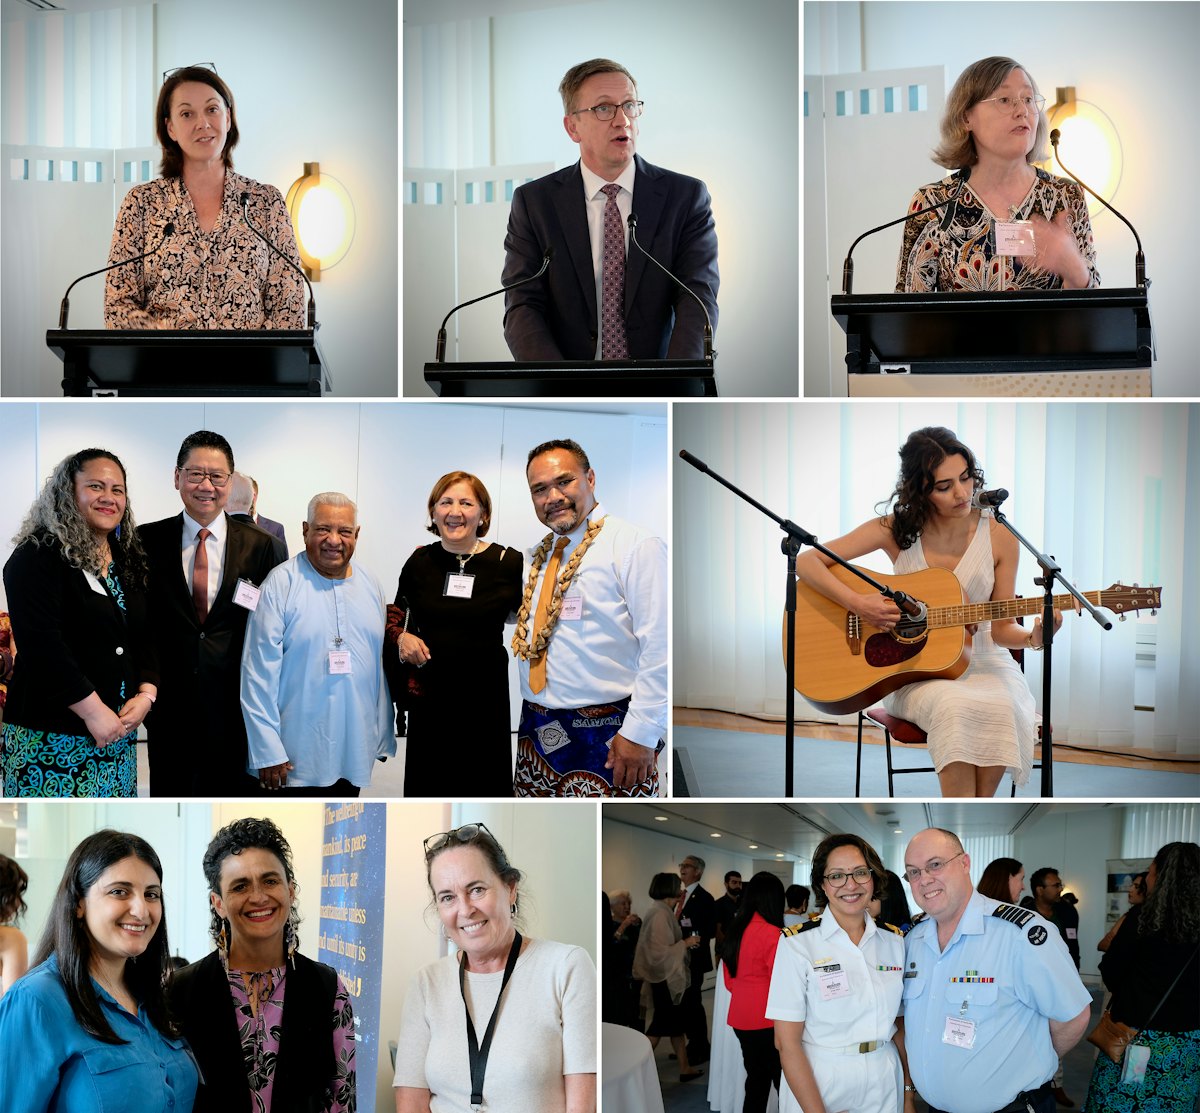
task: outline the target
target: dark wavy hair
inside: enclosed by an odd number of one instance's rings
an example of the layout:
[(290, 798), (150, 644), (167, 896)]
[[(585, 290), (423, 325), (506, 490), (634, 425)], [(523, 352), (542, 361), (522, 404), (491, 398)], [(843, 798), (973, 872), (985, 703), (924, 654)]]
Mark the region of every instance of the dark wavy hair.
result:
[(984, 870), (976, 887), (977, 891), (983, 895), (1007, 903), (1011, 903), (1010, 880), (1022, 870), (1022, 863), (1011, 857), (1001, 857), (990, 862)]
[(1196, 943), (1200, 938), (1200, 844), (1179, 841), (1165, 844), (1152, 859), (1156, 872), (1155, 884), (1149, 890), (1140, 909), (1138, 932), (1161, 934), (1169, 942)]
[(0, 853), (0, 923), (16, 922), (28, 909), (23, 897), (28, 885), (28, 876), (22, 867), (14, 860)]
[(570, 452), (576, 459), (584, 473), (592, 469), (586, 451), (575, 441), (567, 438), (548, 440), (531, 449), (527, 457), (527, 470), (534, 459), (542, 454), (552, 451), (561, 450)]
[(431, 521), (426, 528), (429, 532), (441, 536), (433, 519), (433, 509), (448, 488), (460, 482), (465, 482), (471, 487), (478, 502), (481, 513), (479, 524), (476, 531), (476, 537), (484, 537), (490, 528), (492, 513), (492, 502), (487, 488), (477, 476), (462, 470), (456, 470), (444, 475), (434, 484), (427, 501), (427, 510)]
[[(77, 907), (106, 869), (131, 856), (147, 864), (162, 882), (162, 866), (153, 848), (139, 836), (106, 828), (83, 839), (71, 854), (58, 887), (32, 964), (40, 965), (53, 954), (74, 1016), (85, 1032), (106, 1043), (121, 1044), (128, 1042), (117, 1036), (106, 1019), (91, 979), (92, 937)], [(166, 1009), (164, 986), (171, 965), (164, 898), (160, 921), (143, 954), (125, 964), (125, 983), (142, 1006), (156, 1029), (167, 1036), (179, 1034)]]
[[(203, 871), (211, 893), (220, 895), (221, 868), (224, 861), (232, 855), (238, 855), (248, 849), (259, 849), (270, 853), (277, 858), (283, 867), (286, 879), (290, 886), (296, 886), (291, 848), (278, 826), (268, 818), (258, 819), (248, 817), (231, 822), (219, 830), (209, 843), (203, 858)], [(215, 943), (219, 938), (224, 921), (210, 901), (210, 935)], [(297, 944), (300, 919), (297, 900), (292, 899), (288, 922), (295, 933)]]
[[(57, 464), (30, 508), (13, 540), (14, 546), (27, 542), (58, 548), (71, 566), (103, 577), (108, 569), (102, 567), (95, 537), (78, 506), (74, 481), (87, 464), (98, 459), (108, 459), (120, 469), (123, 480), (127, 480), (126, 468), (114, 453), (102, 448), (87, 448), (65, 458)], [(144, 586), (147, 578), (146, 558), (139, 538), (126, 482), (126, 506), (121, 521), (109, 535), (109, 547), (118, 570), (137, 586)]]
[(741, 940), (755, 912), (768, 923), (782, 931), (784, 927), (785, 889), (781, 880), (768, 870), (757, 873), (744, 885), (741, 900), (736, 911), (731, 929), (722, 946), (721, 957), (732, 977), (736, 976)]
[(167, 121), (170, 116), (172, 94), (179, 85), (186, 82), (198, 82), (213, 88), (224, 102), (230, 114), (230, 124), (223, 151), (223, 163), (228, 170), (233, 168), (232, 150), (240, 139), (233, 96), (228, 86), (214, 70), (198, 66), (188, 66), (177, 70), (168, 76), (161, 87), (155, 110), (155, 130), (163, 152), (159, 173), (165, 178), (180, 177), (183, 166), (183, 155), (179, 144), (171, 138), (167, 130)]
[(893, 871), (884, 870), (885, 888), (879, 898), (881, 908), (877, 923), (895, 926), (907, 931), (912, 921), (912, 912), (904, 893), (904, 888), (899, 877)]
[(890, 530), (899, 548), (906, 549), (914, 543), (924, 527), (929, 514), (929, 495), (934, 485), (934, 472), (946, 458), (957, 454), (963, 456), (977, 489), (984, 485), (984, 475), (970, 449), (957, 438), (954, 432), (944, 427), (926, 427), (912, 432), (899, 451), (900, 471), (893, 494), (875, 509), (886, 517), (890, 509)]
[(877, 853), (872, 846), (858, 835), (842, 833), (827, 836), (818, 846), (814, 853), (811, 877), (812, 891), (818, 910), (822, 910), (829, 904), (824, 889), (824, 877), (828, 856), (837, 848), (849, 846), (859, 849), (873, 877), (873, 895), (882, 902), (887, 894), (886, 871)]

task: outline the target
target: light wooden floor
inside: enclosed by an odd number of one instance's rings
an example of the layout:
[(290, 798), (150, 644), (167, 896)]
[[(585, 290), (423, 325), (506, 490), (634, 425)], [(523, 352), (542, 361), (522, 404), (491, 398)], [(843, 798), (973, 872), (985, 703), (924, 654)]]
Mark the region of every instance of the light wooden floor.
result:
[[(1167, 758), (1148, 750), (1131, 749), (1119, 751), (1077, 750), (1062, 742), (1054, 745), (1055, 762), (1068, 762), (1109, 767), (1147, 769), (1166, 772), (1200, 773), (1200, 760), (1189, 757)], [(777, 735), (782, 736), (785, 732), (784, 722), (752, 718), (723, 711), (678, 707), (673, 708), (674, 725)], [(847, 742), (853, 746), (857, 740), (857, 727), (808, 722), (796, 722), (796, 732), (806, 737)], [(863, 733), (864, 744), (883, 745), (882, 731), (870, 725)]]

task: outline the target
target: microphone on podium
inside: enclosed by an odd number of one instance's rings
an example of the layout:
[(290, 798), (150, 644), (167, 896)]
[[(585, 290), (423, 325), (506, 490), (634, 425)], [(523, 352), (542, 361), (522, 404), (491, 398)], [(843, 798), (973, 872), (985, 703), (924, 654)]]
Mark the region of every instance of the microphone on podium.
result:
[(713, 352), (713, 334), (710, 315), (702, 299), (690, 288), (643, 248), (636, 236), (637, 216), (635, 212), (631, 212), (627, 219), (631, 241), (646, 258), (653, 263), (674, 282), (694, 299), (700, 307), (705, 319), (704, 338), (704, 358), (711, 363), (717, 353)]
[(289, 266), (298, 273), (307, 285), (309, 293), (307, 308), (307, 327), (315, 331), (319, 327), (316, 321), (315, 302), (312, 285), (307, 275), (262, 232), (250, 219), (248, 208), (250, 197), (249, 191), (243, 191), (240, 195), (240, 202), (245, 222), (256, 235), (277, 255)]
[(68, 287), (60, 303), (59, 330), (66, 330), (69, 312), (69, 295), (74, 286), (84, 279), (143, 260), (157, 253), (163, 246), (168, 238), (174, 234), (175, 226), (173, 222), (168, 222), (164, 227), (162, 236), (154, 248), (137, 256), (98, 269), (81, 276), (72, 282)]

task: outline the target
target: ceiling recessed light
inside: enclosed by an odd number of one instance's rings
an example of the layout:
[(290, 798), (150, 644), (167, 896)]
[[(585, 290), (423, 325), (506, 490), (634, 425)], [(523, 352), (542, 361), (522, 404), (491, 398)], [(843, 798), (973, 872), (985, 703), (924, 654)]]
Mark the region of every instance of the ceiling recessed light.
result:
[(754, 850), (758, 849), (760, 845), (751, 843), (752, 844), (748, 844), (748, 848)]
[(711, 838), (718, 839), (722, 837), (721, 833), (711, 832), (709, 837)]
[(778, 858), (783, 858), (784, 854), (781, 852), (777, 853), (776, 853), (775, 857)]
[(654, 817), (655, 821), (662, 822), (667, 822), (669, 817), (659, 815)]

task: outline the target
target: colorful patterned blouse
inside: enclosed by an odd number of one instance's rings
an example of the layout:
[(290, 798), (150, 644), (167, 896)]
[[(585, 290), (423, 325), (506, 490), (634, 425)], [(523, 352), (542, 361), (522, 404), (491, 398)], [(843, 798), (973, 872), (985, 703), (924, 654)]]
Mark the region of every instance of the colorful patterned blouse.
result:
[[(228, 971), (228, 978), (237, 1013), (237, 1022), (250, 1086), (254, 1113), (271, 1113), (272, 1095), (283, 1021), (283, 1007), (287, 966), (283, 965), (263, 972)], [(354, 1113), (356, 1105), (355, 1047), (353, 1014), (346, 988), (339, 978), (332, 1020), (332, 1038), (338, 1072), (325, 1096), (324, 1113)]]
[[(996, 217), (971, 190), (969, 182), (963, 186), (952, 223), (945, 232), (940, 228), (944, 207), (907, 221), (897, 270), (896, 293), (1022, 289), (1061, 289), (1060, 276), (1031, 269), (1032, 256), (1002, 256), (996, 254)], [(1053, 176), (1035, 167), (1037, 178), (1025, 199), (1006, 219), (1020, 221), (1035, 215), (1050, 221), (1064, 208), (1080, 252), (1089, 269), (1089, 288), (1100, 286), (1094, 242), (1083, 190), (1073, 181)], [(958, 188), (957, 179), (947, 178), (922, 187), (912, 198), (910, 212), (945, 200)]]
[(158, 179), (131, 189), (122, 204), (114, 230), (109, 263), (138, 256), (161, 242), (166, 223), (174, 223), (174, 232), (157, 252), (143, 261), (107, 272), (105, 291), (105, 326), (114, 329), (302, 329), (306, 326), (304, 282), (245, 224), (239, 196), (248, 191), (250, 219), (297, 266), (300, 262), (290, 218), (279, 191), (227, 170), (220, 213), (211, 232), (202, 231), (191, 199), (181, 177)]

